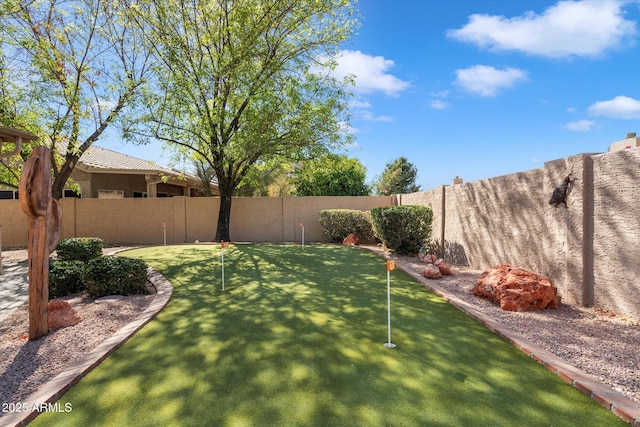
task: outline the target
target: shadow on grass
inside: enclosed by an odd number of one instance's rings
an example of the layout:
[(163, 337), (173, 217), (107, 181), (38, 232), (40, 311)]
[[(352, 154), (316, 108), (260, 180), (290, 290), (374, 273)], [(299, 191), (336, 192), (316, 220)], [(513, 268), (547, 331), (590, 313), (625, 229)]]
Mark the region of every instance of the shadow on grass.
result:
[(225, 291), (221, 291), (220, 248), (212, 246), (184, 246), (131, 251), (124, 255), (143, 258), (174, 284), (174, 297), (162, 313), (63, 397), (62, 402), (71, 402), (74, 411), (64, 414), (44, 414), (35, 420), (42, 425), (311, 425), (539, 426), (620, 425), (626, 424), (400, 271), (392, 271), (392, 339), (399, 347), (387, 350), (386, 272), (384, 261), (367, 252), (339, 246), (307, 246), (303, 252), (299, 246), (248, 245), (234, 246), (225, 251)]

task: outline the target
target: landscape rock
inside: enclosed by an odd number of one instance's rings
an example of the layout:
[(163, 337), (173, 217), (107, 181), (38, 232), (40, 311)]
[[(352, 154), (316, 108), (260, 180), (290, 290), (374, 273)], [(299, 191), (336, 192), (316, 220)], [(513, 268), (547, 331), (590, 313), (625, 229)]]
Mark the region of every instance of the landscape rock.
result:
[(358, 237), (355, 234), (351, 233), (343, 240), (342, 245), (349, 245), (353, 246), (356, 245), (360, 245), (360, 241)]
[(58, 329), (76, 325), (82, 320), (73, 307), (66, 301), (59, 299), (54, 299), (48, 302), (48, 329)]
[(491, 269), (485, 270), (473, 289), (473, 294), (479, 297), (486, 298), (500, 305), (501, 309), (511, 311), (531, 311), (549, 308), (555, 308), (558, 304), (556, 289), (547, 277), (507, 264), (501, 264)]
[(439, 268), (433, 264), (427, 264), (423, 270), (422, 275), (427, 278), (430, 279), (439, 279), (442, 277), (442, 273), (441, 273)]
[(419, 253), (418, 258), (421, 262), (428, 264), (432, 264), (435, 263), (437, 259), (436, 255), (430, 254), (420, 254)]
[(451, 268), (445, 260), (441, 258), (440, 258), (436, 260), (434, 264), (439, 270), (442, 275), (451, 275), (452, 273)]

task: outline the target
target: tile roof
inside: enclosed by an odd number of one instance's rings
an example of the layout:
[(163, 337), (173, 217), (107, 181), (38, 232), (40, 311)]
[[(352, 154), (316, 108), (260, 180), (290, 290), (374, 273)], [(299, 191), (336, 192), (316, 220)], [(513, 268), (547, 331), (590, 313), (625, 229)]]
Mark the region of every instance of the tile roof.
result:
[(144, 160), (124, 154), (113, 151), (105, 148), (93, 145), (81, 156), (79, 162), (88, 167), (103, 169), (154, 172), (161, 172), (167, 174), (178, 174), (178, 172), (150, 161)]

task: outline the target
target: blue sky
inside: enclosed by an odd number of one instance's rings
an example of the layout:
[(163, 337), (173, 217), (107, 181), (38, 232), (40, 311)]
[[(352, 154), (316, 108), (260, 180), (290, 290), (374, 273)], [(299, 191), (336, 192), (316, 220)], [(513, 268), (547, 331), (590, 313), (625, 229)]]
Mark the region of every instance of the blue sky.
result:
[[(611, 143), (623, 139), (628, 132), (640, 132), (640, 1), (600, 0), (596, 1), (424, 0), (360, 0), (357, 5), (361, 23), (356, 35), (343, 46), (336, 74), (355, 74), (350, 126), (356, 142), (345, 151), (351, 156), (359, 158), (367, 168), (368, 183), (381, 174), (386, 164), (403, 155), (419, 169), (417, 183), (425, 190), (450, 182), (457, 175), (467, 182), (542, 167), (544, 162), (586, 152), (605, 152)], [(166, 164), (166, 156), (155, 146), (135, 147), (113, 141), (100, 141), (98, 145)]]

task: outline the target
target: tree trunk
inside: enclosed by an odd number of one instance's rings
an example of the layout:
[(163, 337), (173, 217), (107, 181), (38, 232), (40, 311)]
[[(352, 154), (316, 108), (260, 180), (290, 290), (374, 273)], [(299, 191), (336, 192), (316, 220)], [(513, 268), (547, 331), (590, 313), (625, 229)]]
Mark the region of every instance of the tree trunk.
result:
[(56, 200), (60, 200), (62, 196), (66, 183), (74, 169), (75, 166), (79, 160), (79, 156), (66, 155), (65, 162), (56, 175), (52, 185), (52, 197)]
[(220, 188), (220, 203), (217, 227), (215, 242), (226, 241), (230, 241), (230, 219), (232, 198), (231, 193), (228, 189), (224, 189)]

